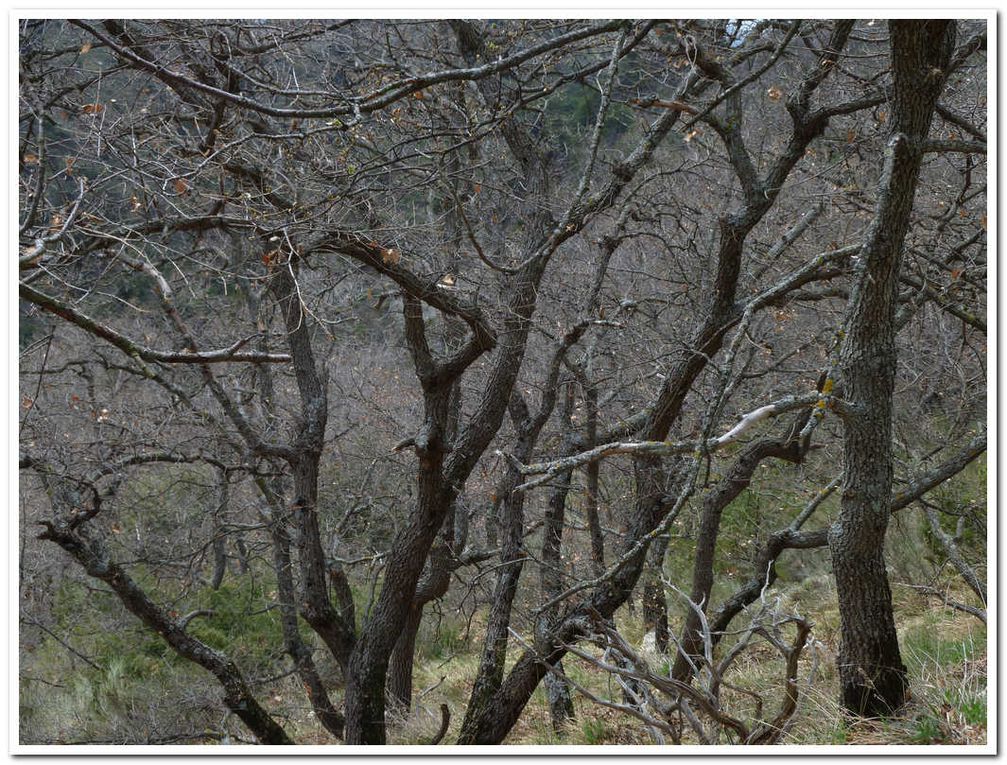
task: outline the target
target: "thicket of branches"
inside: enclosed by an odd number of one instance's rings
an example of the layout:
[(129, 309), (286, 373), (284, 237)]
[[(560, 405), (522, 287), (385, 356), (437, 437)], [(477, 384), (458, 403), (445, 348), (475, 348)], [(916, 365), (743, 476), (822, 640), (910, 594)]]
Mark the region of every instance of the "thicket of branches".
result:
[[(317, 722), (332, 742), (385, 744), (388, 712), (410, 707), (420, 627), (442, 601), (455, 603), (480, 625), (482, 652), (456, 742), (501, 743), (542, 681), (558, 726), (574, 713), (562, 659), (595, 643), (617, 649), (627, 687), (654, 681), (665, 699), (648, 713), (657, 731), (701, 693), (703, 658), (775, 581), (777, 558), (830, 548), (844, 623), (839, 670), (844, 704), (855, 714), (891, 714), (906, 694), (882, 550), (889, 516), (923, 505), (935, 539), (973, 591), (984, 615), (984, 578), (958, 547), (965, 526), (984, 534), (985, 514), (958, 507), (958, 532), (927, 495), (985, 452), (986, 346), (985, 22), (719, 21), (206, 21), (21, 20), (19, 108), (22, 636), (53, 632), (54, 587), (85, 574), (96, 599), (112, 595), (148, 632), (216, 678), (225, 708), (262, 744), (295, 743), (259, 674), (294, 672)], [(732, 502), (778, 464), (799, 465), (808, 504), (782, 529), (753, 529), (750, 570), (723, 602), (713, 602), (719, 528)], [(261, 581), (249, 610), (270, 614), (285, 658), (265, 669), (243, 665), (204, 595), (237, 576)], [(669, 666), (665, 675), (639, 664), (611, 620), (635, 596)], [(661, 563), (683, 523), (691, 529), (691, 581), (675, 582), (696, 606), (670, 619)], [(800, 645), (773, 638), (795, 669), (809, 625), (799, 619)], [(783, 733), (759, 720), (745, 735), (774, 742)], [(841, 507), (819, 510), (837, 488)]]

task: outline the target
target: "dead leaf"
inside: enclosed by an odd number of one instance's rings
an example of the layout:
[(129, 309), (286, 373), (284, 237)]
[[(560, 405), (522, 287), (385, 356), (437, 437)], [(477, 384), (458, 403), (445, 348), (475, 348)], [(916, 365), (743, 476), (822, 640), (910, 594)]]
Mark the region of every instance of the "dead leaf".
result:
[(87, 42), (80, 48), (80, 54), (84, 55), (88, 53), (92, 48), (92, 42)]
[(852, 127), (847, 130), (846, 139), (847, 143), (853, 143), (856, 137), (856, 133)]
[(768, 98), (773, 101), (778, 101), (783, 97), (783, 92), (778, 88), (774, 86), (769, 88), (766, 93)]
[(188, 182), (182, 178), (176, 178), (173, 183), (173, 186), (176, 193), (180, 195), (187, 193), (189, 186)]
[(382, 249), (382, 260), (385, 265), (390, 266), (395, 266), (401, 261), (401, 253), (395, 248)]
[(985, 214), (981, 217), (980, 222), (980, 224), (983, 230), (987, 230), (987, 215)]
[(104, 105), (97, 103), (89, 103), (91, 104), (86, 104), (81, 107), (81, 111), (87, 114), (98, 114), (104, 110)]
[(25, 409), (31, 409), (34, 403), (33, 399), (29, 395), (25, 394), (22, 399), (22, 407)]
[(39, 160), (37, 155), (32, 153), (28, 153), (23, 156), (23, 163), (27, 165), (32, 165), (37, 164)]

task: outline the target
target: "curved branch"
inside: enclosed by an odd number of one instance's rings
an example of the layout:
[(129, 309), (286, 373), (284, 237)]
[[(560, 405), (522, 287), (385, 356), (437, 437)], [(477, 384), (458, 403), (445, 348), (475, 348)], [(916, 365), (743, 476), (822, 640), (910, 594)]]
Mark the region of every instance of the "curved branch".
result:
[[(813, 549), (825, 547), (828, 543), (828, 528), (801, 533), (800, 527), (835, 487), (841, 479), (837, 478), (824, 490), (815, 496), (804, 511), (786, 528), (773, 532), (756, 558), (756, 568), (751, 578), (719, 607), (711, 620), (715, 632), (724, 632), (731, 621), (743, 608), (757, 599), (765, 586), (775, 581), (775, 562), (780, 554), (786, 549)], [(892, 495), (890, 510), (894, 513), (913, 503), (929, 491), (958, 473), (986, 450), (986, 432), (975, 438), (957, 453), (930, 471), (911, 480), (905, 488)]]
[(59, 230), (46, 236), (35, 239), (34, 246), (25, 250), (19, 254), (19, 270), (33, 269), (37, 264), (38, 259), (43, 255), (48, 246), (62, 239), (66, 234), (77, 218), (81, 203), (84, 197), (86, 188), (85, 180), (79, 179), (79, 193), (69, 214)]
[(926, 153), (947, 152), (972, 153), (987, 154), (987, 146), (985, 141), (976, 141), (941, 139), (929, 139), (922, 144), (922, 151)]
[(233, 713), (240, 718), (263, 744), (293, 744), (286, 732), (256, 700), (242, 674), (233, 660), (185, 632), (185, 623), (172, 617), (143, 591), (121, 566), (109, 560), (97, 543), (87, 541), (64, 524), (46, 522), (40, 538), (55, 542), (75, 559), (89, 575), (107, 584), (115, 593), (124, 606), (148, 628), (156, 632), (181, 656), (199, 665), (215, 676), (224, 689), (224, 702)]
[(223, 349), (197, 352), (187, 351), (161, 351), (144, 346), (49, 295), (39, 291), (22, 282), (19, 286), (19, 296), (46, 311), (60, 317), (95, 336), (100, 337), (118, 348), (129, 356), (152, 362), (171, 364), (201, 364), (230, 362), (285, 363), (290, 361), (290, 355), (249, 352), (239, 352), (241, 348), (257, 336), (255, 335), (242, 339)]
[(651, 441), (606, 443), (578, 454), (556, 460), (528, 465), (515, 463), (513, 456), (497, 452), (512, 462), (522, 475), (538, 475), (540, 476), (516, 487), (514, 491), (523, 492), (542, 484), (560, 473), (604, 458), (623, 454), (665, 456), (698, 451), (711, 452), (736, 441), (758, 423), (782, 413), (820, 402), (821, 394), (817, 393), (800, 396), (790, 396), (760, 407), (742, 416), (736, 425), (718, 437), (703, 442), (698, 440), (678, 441)]
[(620, 28), (625, 22), (620, 20), (601, 23), (564, 34), (525, 49), (513, 55), (477, 66), (422, 74), (381, 88), (362, 98), (346, 99), (347, 105), (322, 107), (313, 109), (273, 107), (243, 95), (224, 90), (186, 76), (145, 58), (85, 21), (73, 18), (70, 23), (84, 30), (106, 45), (119, 56), (148, 71), (172, 87), (190, 88), (220, 100), (270, 116), (286, 118), (311, 118), (366, 114), (379, 110), (428, 87), (445, 82), (478, 80), (507, 71), (530, 59), (566, 45)]

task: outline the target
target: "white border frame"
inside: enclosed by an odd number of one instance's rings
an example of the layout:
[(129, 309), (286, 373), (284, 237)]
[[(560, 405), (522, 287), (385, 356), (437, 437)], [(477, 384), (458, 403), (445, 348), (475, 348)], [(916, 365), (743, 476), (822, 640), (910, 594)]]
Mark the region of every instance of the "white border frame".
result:
[[(33, 755), (168, 756), (172, 761), (177, 756), (273, 756), (334, 755), (351, 759), (411, 755), (446, 757), (502, 756), (507, 760), (517, 756), (600, 756), (611, 759), (645, 756), (695, 757), (700, 756), (927, 756), (996, 755), (998, 751), (998, 582), (998, 495), (995, 475), (1000, 461), (997, 441), (998, 361), (998, 154), (998, 9), (994, 6), (942, 7), (928, 1), (881, 7), (868, 3), (855, 3), (838, 7), (809, 8), (807, 2), (778, 2), (764, 6), (751, 3), (701, 7), (699, 15), (652, 0), (616, 6), (620, 17), (637, 18), (648, 16), (687, 16), (696, 18), (798, 15), (802, 18), (931, 18), (986, 19), (989, 33), (987, 87), (989, 147), (987, 165), (994, 177), (988, 187), (987, 198), (989, 284), (995, 285), (988, 296), (988, 382), (987, 425), (990, 436), (987, 460), (989, 618), (987, 632), (988, 659), (987, 744), (970, 746), (913, 745), (897, 746), (838, 745), (725, 746), (511, 745), (487, 746), (385, 746), (301, 745), (294, 747), (240, 745), (234, 746), (192, 745), (122, 746), (100, 745), (23, 745), (18, 742), (19, 675), (18, 656), (18, 478), (15, 454), (9, 452), (5, 461), (12, 501), (8, 502), (7, 673), (8, 703), (6, 732), (9, 756)], [(27, 7), (22, 5), (8, 7), (8, 150), (6, 155), (8, 210), (8, 239), (11, 252), (17, 252), (18, 195), (15, 190), (18, 100), (18, 20), (25, 18), (94, 18), (113, 14), (133, 18), (215, 18), (238, 17), (303, 18), (431, 19), (456, 17), (531, 18), (612, 18), (608, 3), (553, 0), (547, 4), (521, 2), (505, 5), (439, 0), (428, 5), (375, 0), (364, 6), (325, 5), (317, 0), (302, 1), (297, 8), (277, 8), (259, 0), (218, 2), (212, 9), (188, 4), (169, 8), (138, 8), (122, 0), (95, 7)], [(18, 297), (11, 282), (8, 350), (17, 358)], [(8, 433), (17, 433), (17, 379), (13, 373), (7, 382)], [(12, 436), (11, 452), (17, 449)]]

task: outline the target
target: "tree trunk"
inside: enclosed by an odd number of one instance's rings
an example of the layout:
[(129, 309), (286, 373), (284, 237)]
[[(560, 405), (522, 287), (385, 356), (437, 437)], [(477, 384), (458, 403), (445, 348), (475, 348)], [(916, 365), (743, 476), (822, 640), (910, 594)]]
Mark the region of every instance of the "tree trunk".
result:
[(213, 560), (213, 572), (211, 580), (211, 589), (219, 590), (227, 570), (226, 535), (223, 528), (223, 522), (229, 506), (229, 477), (226, 471), (218, 469), (218, 498), (216, 510), (214, 514), (214, 525), (212, 546)]
[(667, 651), (669, 640), (669, 628), (667, 602), (663, 578), (664, 559), (668, 548), (669, 540), (665, 535), (652, 543), (648, 552), (646, 569), (644, 576), (642, 606), (644, 629), (646, 633), (654, 632), (656, 650), (663, 654)]
[[(598, 577), (604, 570), (605, 560), (604, 537), (599, 515), (600, 461), (594, 461), (585, 466), (585, 485), (584, 510), (590, 534), (593, 572)], [(584, 384), (584, 392), (586, 415), (586, 435), (585, 448), (592, 448), (597, 445), (598, 405), (598, 394), (596, 386), (587, 381)]]
[(895, 312), (902, 246), (909, 225), (925, 140), (954, 45), (955, 23), (946, 21), (890, 21), (893, 70), (893, 119), (874, 219), (861, 252), (859, 278), (852, 295), (838, 364), (845, 400), (841, 410), (845, 421), (843, 490), (839, 517), (828, 532), (840, 610), (841, 645), (838, 657), (842, 704), (852, 713), (864, 716), (888, 715), (902, 707), (907, 692), (906, 669), (901, 661), (884, 558), (884, 539), (888, 522), (892, 480), (892, 400), (896, 367)]
[[(575, 720), (576, 713), (569, 685), (562, 677), (549, 673), (544, 680), (546, 696), (550, 711), (550, 717), (553, 730), (557, 733), (562, 733), (569, 724)], [(564, 670), (562, 661), (557, 661), (555, 667), (561, 674)]]
[[(413, 608), (416, 588), (430, 549), (454, 498), (451, 488), (442, 486), (441, 475), (444, 451), (440, 428), (436, 427), (429, 437), (418, 437), (416, 450), (420, 463), (419, 496), (412, 520), (395, 538), (391, 546), (386, 567), (386, 577), (376, 604), (357, 642), (350, 660), (345, 705), (347, 744), (385, 744), (385, 692), (389, 658)], [(443, 410), (433, 415), (432, 420), (443, 422)]]
[[(543, 600), (550, 600), (560, 594), (564, 585), (563, 576), (562, 543), (567, 499), (569, 495), (573, 474), (572, 470), (559, 475), (551, 491), (545, 515), (541, 553), (540, 587)], [(559, 733), (574, 717), (575, 711), (569, 685), (560, 676), (550, 673), (544, 679), (553, 730)], [(563, 454), (573, 453), (574, 449), (572, 440), (573, 430), (574, 386), (567, 384), (560, 415), (563, 432)], [(541, 614), (536, 622), (536, 642), (540, 650), (547, 649), (549, 633), (556, 615), (554, 609)], [(556, 668), (562, 673), (562, 667), (559, 663)]]
[[(798, 463), (803, 455), (802, 445), (790, 438), (778, 440), (762, 439), (746, 447), (733, 464), (727, 474), (704, 500), (694, 559), (692, 585), (690, 599), (701, 606), (705, 614), (710, 612), (710, 598), (713, 585), (717, 543), (722, 513), (748, 486), (757, 467), (766, 458), (775, 457)], [(700, 616), (691, 607), (687, 613), (672, 671), (672, 677), (679, 681), (686, 682), (692, 676), (692, 663), (688, 660), (702, 654), (703, 645)], [(800, 432), (800, 426), (808, 419), (808, 412), (799, 416), (791, 433)]]
[(389, 664), (389, 672), (387, 684), (387, 692), (389, 700), (401, 713), (407, 711), (411, 708), (412, 686), (412, 678), (417, 635), (422, 622), (423, 604), (415, 603), (409, 613), (397, 640)]
[(241, 576), (247, 574), (249, 570), (249, 556), (247, 547), (242, 536), (236, 536), (235, 544), (238, 572)]
[(297, 597), (290, 552), (291, 544), (283, 509), (281, 494), (263, 480), (260, 488), (274, 509), (270, 530), (273, 541), (274, 564), (277, 578), (278, 601), (283, 639), (286, 652), (294, 663), (317, 720), (334, 736), (341, 738), (344, 730), (344, 718), (334, 707), (313, 661), (312, 650), (302, 639), (298, 626)]
[(427, 571), (418, 585), (413, 604), (396, 642), (390, 661), (387, 693), (390, 701), (402, 710), (407, 710), (411, 707), (412, 682), (417, 636), (422, 623), (423, 612), (426, 604), (445, 595), (450, 585), (452, 571), (457, 567), (456, 550), (465, 546), (466, 535), (463, 529), (459, 534), (456, 521), (457, 508), (452, 507), (442, 527), (441, 533), (430, 553)]
[[(721, 218), (714, 291), (709, 311), (696, 333), (691, 347), (682, 353), (664, 383), (639, 434), (643, 440), (665, 440), (695, 380), (722, 345), (725, 333), (739, 319), (735, 298), (746, 236), (771, 208), (790, 171), (804, 155), (808, 144), (824, 130), (827, 117), (811, 118), (808, 105), (811, 96), (831, 72), (839, 51), (843, 50), (854, 22), (843, 20), (837, 22), (816, 67), (799, 86), (799, 98), (787, 106), (796, 125), (792, 140), (773, 164), (763, 184), (754, 189), (749, 179), (739, 177), (750, 192), (742, 209)], [(540, 651), (524, 653), (492, 699), (459, 738), (459, 744), (497, 744), (507, 735), (545, 673), (545, 666), (559, 661), (566, 651), (561, 644), (576, 641), (580, 635), (579, 616), (589, 608), (606, 619), (627, 600), (638, 580), (645, 560), (645, 551), (633, 552), (635, 544), (659, 525), (667, 509), (665, 472), (660, 461), (647, 454), (634, 457), (636, 498), (623, 551), (625, 561), (619, 571), (572, 609), (553, 631), (552, 650), (543, 657)]]
[[(445, 595), (450, 585), (451, 574), (457, 567), (458, 559), (457, 555), (466, 546), (468, 531), (467, 517), (464, 511), (460, 512), (453, 501), (443, 522), (437, 539), (430, 551), (426, 572), (417, 586), (414, 601), (394, 647), (390, 660), (387, 694), (390, 702), (398, 706), (400, 711), (407, 710), (411, 707), (412, 677), (415, 660), (416, 642), (426, 604)], [(445, 427), (445, 440), (452, 444), (456, 436), (460, 409), (460, 383), (456, 380), (452, 383)], [(458, 326), (449, 322), (449, 340), (459, 340)]]
[[(557, 482), (550, 495), (543, 531), (541, 578), (540, 585), (543, 600), (549, 600), (559, 595), (563, 588), (562, 540), (565, 518), (566, 503), (572, 478), (572, 471), (568, 471), (557, 476)], [(575, 712), (568, 684), (560, 677), (550, 673), (544, 679), (553, 729), (559, 733), (574, 716)], [(548, 645), (548, 637), (555, 617), (555, 613), (545, 612), (538, 618), (536, 625), (536, 641), (541, 649)], [(556, 669), (563, 670), (559, 663)]]
[[(501, 562), (487, 624), (484, 646), (479, 668), (461, 729), (461, 736), (467, 735), (475, 721), (490, 713), (493, 698), (503, 677), (506, 657), (511, 611), (523, 565), (522, 541), (524, 528), (524, 493), (516, 494), (510, 490), (519, 482), (520, 476), (511, 465), (506, 496), (503, 503), (503, 549), (501, 553)], [(518, 453), (524, 455), (531, 454), (531, 446), (526, 443), (518, 445)]]

